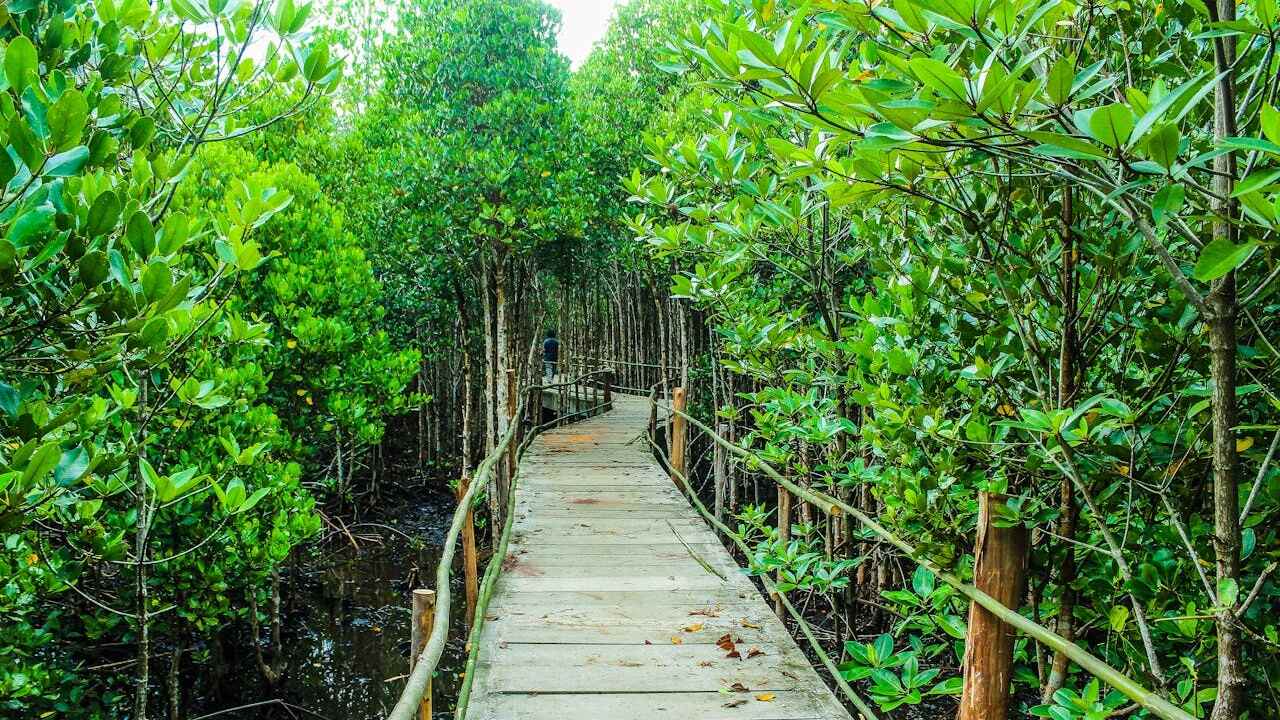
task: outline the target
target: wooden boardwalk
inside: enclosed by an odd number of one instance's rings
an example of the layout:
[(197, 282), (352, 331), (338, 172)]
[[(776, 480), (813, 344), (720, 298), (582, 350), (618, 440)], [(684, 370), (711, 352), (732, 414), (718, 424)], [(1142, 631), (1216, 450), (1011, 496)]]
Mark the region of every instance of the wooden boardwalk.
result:
[(848, 720), (848, 716), (755, 588), (708, 527), (656, 463), (643, 437), (648, 421), (647, 399), (616, 394), (612, 412), (541, 434), (523, 458), (512, 541), (486, 617), (468, 720), (618, 720), (676, 718), (683, 720)]

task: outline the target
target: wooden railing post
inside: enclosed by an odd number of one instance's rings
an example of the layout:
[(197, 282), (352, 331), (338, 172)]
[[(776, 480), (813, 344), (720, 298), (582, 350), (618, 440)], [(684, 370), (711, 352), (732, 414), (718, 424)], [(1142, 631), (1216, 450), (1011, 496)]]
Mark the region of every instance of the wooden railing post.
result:
[[(466, 621), (468, 628), (473, 624), (476, 610), (478, 594), (478, 558), (473, 515), (472, 511), (468, 507), (462, 528), (466, 608)], [(460, 502), (465, 498), (470, 485), (469, 471), (464, 471), (459, 483), (458, 498)]]
[(614, 383), (614, 370), (608, 369), (603, 375), (603, 402), (605, 406), (605, 410), (612, 410), (612, 387)]
[[(507, 369), (506, 376), (509, 426), (514, 426), (519, 420), (517, 416), (518, 400), (516, 385), (516, 377), (514, 369)], [(507, 448), (507, 463), (506, 488), (509, 493), (513, 484), (516, 471), (518, 441), (518, 430), (513, 434), (512, 439)]]
[[(412, 609), (410, 663), (411, 674), (433, 630), (436, 591), (427, 589), (415, 589), (412, 594)], [(432, 712), (432, 682), (428, 679), (426, 690), (423, 695), (419, 707), (418, 716), (420, 720), (431, 720)]]
[[(780, 485), (777, 485), (777, 515), (779, 540), (784, 547), (789, 544), (791, 527), (792, 497), (789, 491)], [(786, 618), (786, 611), (780, 595), (774, 594), (775, 613), (782, 618)], [(781, 571), (779, 571), (778, 580), (781, 581)]]
[[(970, 606), (963, 672), (964, 684), (958, 720), (1004, 720), (1008, 717), (1015, 634), (1014, 629), (974, 601)], [(998, 527), (994, 521), (991, 505), (1005, 503), (1005, 495), (981, 492), (975, 553), (974, 574), (976, 587), (1008, 608), (1017, 608), (1022, 594), (1027, 552), (1027, 532), (1024, 526)]]
[[(726, 457), (724, 447), (719, 443), (713, 443), (714, 509), (714, 515), (717, 520), (723, 522), (725, 511), (725, 498), (727, 486)], [(727, 436), (727, 427), (722, 423), (717, 425), (717, 434), (723, 437)]]
[(675, 387), (672, 392), (672, 405), (673, 409), (672, 428), (670, 443), (670, 462), (673, 482), (678, 486), (682, 485), (680, 478), (685, 477), (685, 458), (687, 427), (686, 421), (682, 414), (686, 407), (686, 393), (684, 387)]

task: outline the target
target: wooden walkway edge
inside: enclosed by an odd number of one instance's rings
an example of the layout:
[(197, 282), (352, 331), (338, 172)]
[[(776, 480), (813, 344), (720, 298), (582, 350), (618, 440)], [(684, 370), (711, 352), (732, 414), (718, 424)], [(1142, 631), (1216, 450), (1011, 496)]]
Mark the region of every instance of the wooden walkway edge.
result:
[(850, 718), (744, 573), (652, 457), (644, 438), (649, 412), (647, 399), (615, 394), (613, 411), (540, 435), (522, 459), (513, 537), (483, 628), (469, 720), (570, 720), (676, 718), (683, 720), (846, 720)]

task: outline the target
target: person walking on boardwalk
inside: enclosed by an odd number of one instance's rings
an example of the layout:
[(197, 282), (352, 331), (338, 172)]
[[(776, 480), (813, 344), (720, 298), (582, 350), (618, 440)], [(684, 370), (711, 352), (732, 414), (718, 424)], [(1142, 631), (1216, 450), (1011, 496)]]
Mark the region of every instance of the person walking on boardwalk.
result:
[(545, 378), (549, 380), (553, 378), (557, 371), (559, 350), (559, 343), (554, 329), (548, 329), (546, 333), (546, 338), (543, 344), (543, 356), (544, 374)]

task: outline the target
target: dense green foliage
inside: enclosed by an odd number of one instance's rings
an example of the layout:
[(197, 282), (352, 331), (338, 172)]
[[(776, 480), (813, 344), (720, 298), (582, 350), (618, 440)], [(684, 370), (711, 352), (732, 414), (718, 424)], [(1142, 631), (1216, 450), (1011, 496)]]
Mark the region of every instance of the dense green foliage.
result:
[[(2, 112), (7, 126), (0, 268), (0, 575), (0, 707), (5, 717), (147, 715), (157, 644), (169, 655), (169, 695), (177, 695), (181, 661), (210, 662), (209, 638), (240, 622), (256, 631), (279, 584), (278, 569), (296, 546), (320, 530), (315, 496), (303, 476), (322, 477), (337, 443), (369, 445), (380, 440), (385, 417), (414, 400), (401, 390), (416, 367), (415, 353), (395, 350), (380, 325), (380, 285), (315, 181), (290, 165), (266, 165), (233, 146), (281, 119), (305, 113), (337, 85), (339, 66), (307, 29), (310, 8), (286, 3), (32, 2), (6, 7)], [(80, 670), (113, 661), (129, 670), (122, 675)], [(264, 96), (292, 98), (267, 108)]]
[[(631, 0), (577, 72), (554, 48), (559, 15), (541, 0), (438, 0), (334, 3), (323, 20), (292, 0), (26, 0), (1, 7), (0, 228), (0, 715), (158, 717), (184, 717), (183, 672), (218, 668), (220, 644), (245, 638), (266, 683), (280, 682), (282, 574), (334, 510), (377, 501), (384, 446), (391, 423), (416, 424), (417, 462), (461, 475), (509, 423), (506, 373), (527, 386), (544, 325), (601, 323), (619, 337), (651, 341), (692, 387), (694, 408), (796, 481), (854, 504), (915, 545), (919, 556), (905, 559), (851, 521), (763, 492), (750, 466), (733, 467), (734, 483), (756, 494), (731, 508), (754, 567), (820, 614), (846, 677), (892, 717), (926, 701), (945, 711), (959, 685), (969, 603), (915, 559), (972, 579), (980, 495), (995, 493), (998, 524), (1028, 529), (1027, 588), (1015, 611), (1082, 645), (1199, 718), (1274, 717), (1280, 680), (1280, 349), (1280, 168), (1280, 19), (1273, 1), (1184, 3), (1040, 0)], [(1064, 720), (1146, 713), (1034, 640), (1017, 639), (1013, 687), (1020, 712)], [(339, 55), (357, 66), (361, 81), (339, 86)], [(492, 509), (505, 507), (501, 472), (487, 490)], [(585, 344), (601, 328), (565, 327)]]
[[(694, 128), (652, 133), (648, 150), (655, 167), (638, 169), (626, 186), (645, 209), (632, 224), (659, 261), (679, 268), (672, 291), (711, 313), (728, 370), (755, 383), (743, 406), (721, 408), (754, 428), (748, 440), (768, 458), (832, 493), (856, 499), (938, 564), (970, 572), (978, 492), (1008, 493), (1000, 521), (1033, 529), (1027, 614), (1088, 646), (1197, 716), (1260, 717), (1276, 712), (1275, 697), (1244, 688), (1277, 680), (1276, 518), (1280, 471), (1273, 459), (1278, 416), (1275, 210), (1274, 7), (1227, 6), (1002, 2), (890, 3), (723, 2), (676, 46), (669, 65), (701, 81), (670, 122)], [(957, 668), (964, 604), (917, 576), (912, 589), (879, 588), (913, 664)], [(795, 527), (789, 541), (753, 508), (743, 526), (764, 533), (759, 562), (802, 591), (831, 595), (851, 567), (815, 525)], [(1017, 686), (1046, 695), (1038, 714), (1081, 717), (1070, 696), (1090, 683), (1038, 647), (1019, 641)], [(874, 673), (853, 644), (850, 677), (875, 676), (872, 693), (885, 709), (921, 701), (920, 688), (903, 684), (902, 659)], [(886, 563), (881, 551), (853, 555), (857, 563)]]

